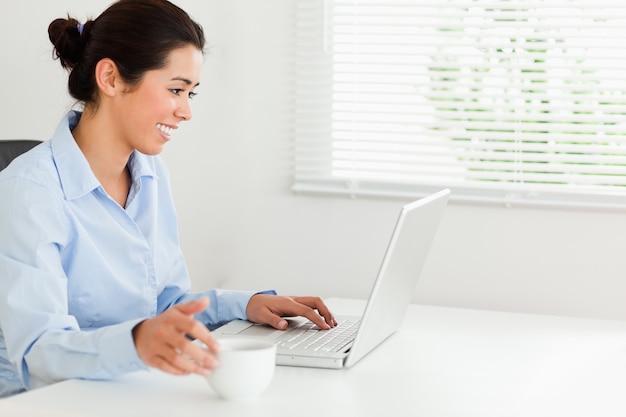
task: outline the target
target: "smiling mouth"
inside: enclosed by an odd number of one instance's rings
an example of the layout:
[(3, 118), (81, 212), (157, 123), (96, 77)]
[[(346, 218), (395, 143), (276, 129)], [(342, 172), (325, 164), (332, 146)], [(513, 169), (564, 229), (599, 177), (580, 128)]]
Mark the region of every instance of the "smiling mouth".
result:
[(172, 133), (174, 129), (165, 125), (158, 123), (156, 126), (159, 131), (169, 137)]

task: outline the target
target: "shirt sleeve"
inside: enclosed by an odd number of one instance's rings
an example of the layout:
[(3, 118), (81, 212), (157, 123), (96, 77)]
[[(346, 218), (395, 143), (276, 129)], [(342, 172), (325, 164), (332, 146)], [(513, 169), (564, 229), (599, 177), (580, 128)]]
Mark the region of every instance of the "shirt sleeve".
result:
[(249, 301), (252, 296), (258, 294), (269, 294), (276, 295), (276, 291), (272, 290), (258, 291), (239, 291), (229, 290), (214, 289), (201, 293), (194, 293), (184, 294), (176, 300), (175, 304), (182, 303), (198, 299), (202, 297), (209, 297), (209, 305), (206, 310), (194, 316), (197, 320), (212, 328), (229, 321), (240, 319), (247, 320), (246, 309)]
[(136, 369), (145, 368), (135, 349), (131, 330), (139, 320), (126, 322), (89, 331), (81, 330), (76, 320), (68, 311), (67, 279), (61, 260), (60, 252), (71, 245), (70, 227), (59, 196), (46, 188), (26, 180), (14, 178), (0, 181), (0, 194), (5, 201), (0, 206), (0, 320), (0, 324), (9, 360), (16, 370), (25, 387), (33, 388), (69, 378), (102, 379), (111, 378)]

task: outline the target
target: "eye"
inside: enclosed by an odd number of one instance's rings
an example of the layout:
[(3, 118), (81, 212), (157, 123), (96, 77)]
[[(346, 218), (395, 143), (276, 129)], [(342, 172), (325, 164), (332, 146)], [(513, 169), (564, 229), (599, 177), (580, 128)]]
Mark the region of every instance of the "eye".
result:
[(198, 93), (192, 91), (190, 92), (189, 93), (189, 98), (192, 99), (197, 96)]
[(175, 95), (179, 96), (181, 91), (184, 91), (181, 89), (173, 88), (175, 89), (170, 89), (171, 92)]

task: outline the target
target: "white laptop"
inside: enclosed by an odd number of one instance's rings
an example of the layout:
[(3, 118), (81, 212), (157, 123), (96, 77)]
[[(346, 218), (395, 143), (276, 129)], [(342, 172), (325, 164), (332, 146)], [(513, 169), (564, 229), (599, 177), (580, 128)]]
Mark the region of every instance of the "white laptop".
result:
[(289, 327), (285, 330), (276, 330), (271, 327), (240, 320), (232, 321), (213, 331), (213, 335), (219, 338), (228, 337), (258, 337), (270, 339), (277, 343), (277, 364), (282, 365), (327, 368), (348, 368), (356, 363), (397, 330), (403, 320), (409, 305), (449, 196), (450, 190), (446, 189), (408, 204), (402, 208), (364, 311), (362, 317), (336, 317), (340, 324), (331, 330), (322, 330), (306, 319), (302, 318), (289, 318)]

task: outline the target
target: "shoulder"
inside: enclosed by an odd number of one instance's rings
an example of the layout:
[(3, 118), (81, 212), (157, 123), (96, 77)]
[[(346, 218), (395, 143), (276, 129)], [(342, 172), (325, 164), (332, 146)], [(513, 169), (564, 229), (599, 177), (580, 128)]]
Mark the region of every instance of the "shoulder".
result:
[(0, 172), (0, 184), (15, 183), (30, 183), (49, 190), (54, 193), (62, 197), (63, 193), (62, 177), (60, 173), (59, 166), (61, 162), (57, 160), (60, 148), (61, 153), (67, 153), (63, 146), (58, 146), (69, 140), (66, 138), (71, 138), (71, 128), (76, 125), (81, 116), (81, 112), (69, 111), (59, 123), (51, 139), (45, 141), (23, 154), (14, 159), (9, 166)]
[(6, 244), (9, 240), (15, 241), (19, 235), (22, 240), (29, 238), (41, 237), (42, 232), (49, 236), (55, 235), (59, 242), (66, 242), (68, 228), (67, 215), (67, 210), (61, 187), (51, 154), (49, 142), (44, 142), (14, 160), (7, 168), (0, 172), (0, 235), (10, 238), (2, 243)]
[(61, 188), (58, 173), (55, 166), (50, 141), (45, 141), (23, 154), (14, 159), (9, 166), (0, 172), (0, 184), (15, 183), (29, 183), (49, 190), (55, 193), (61, 194)]

